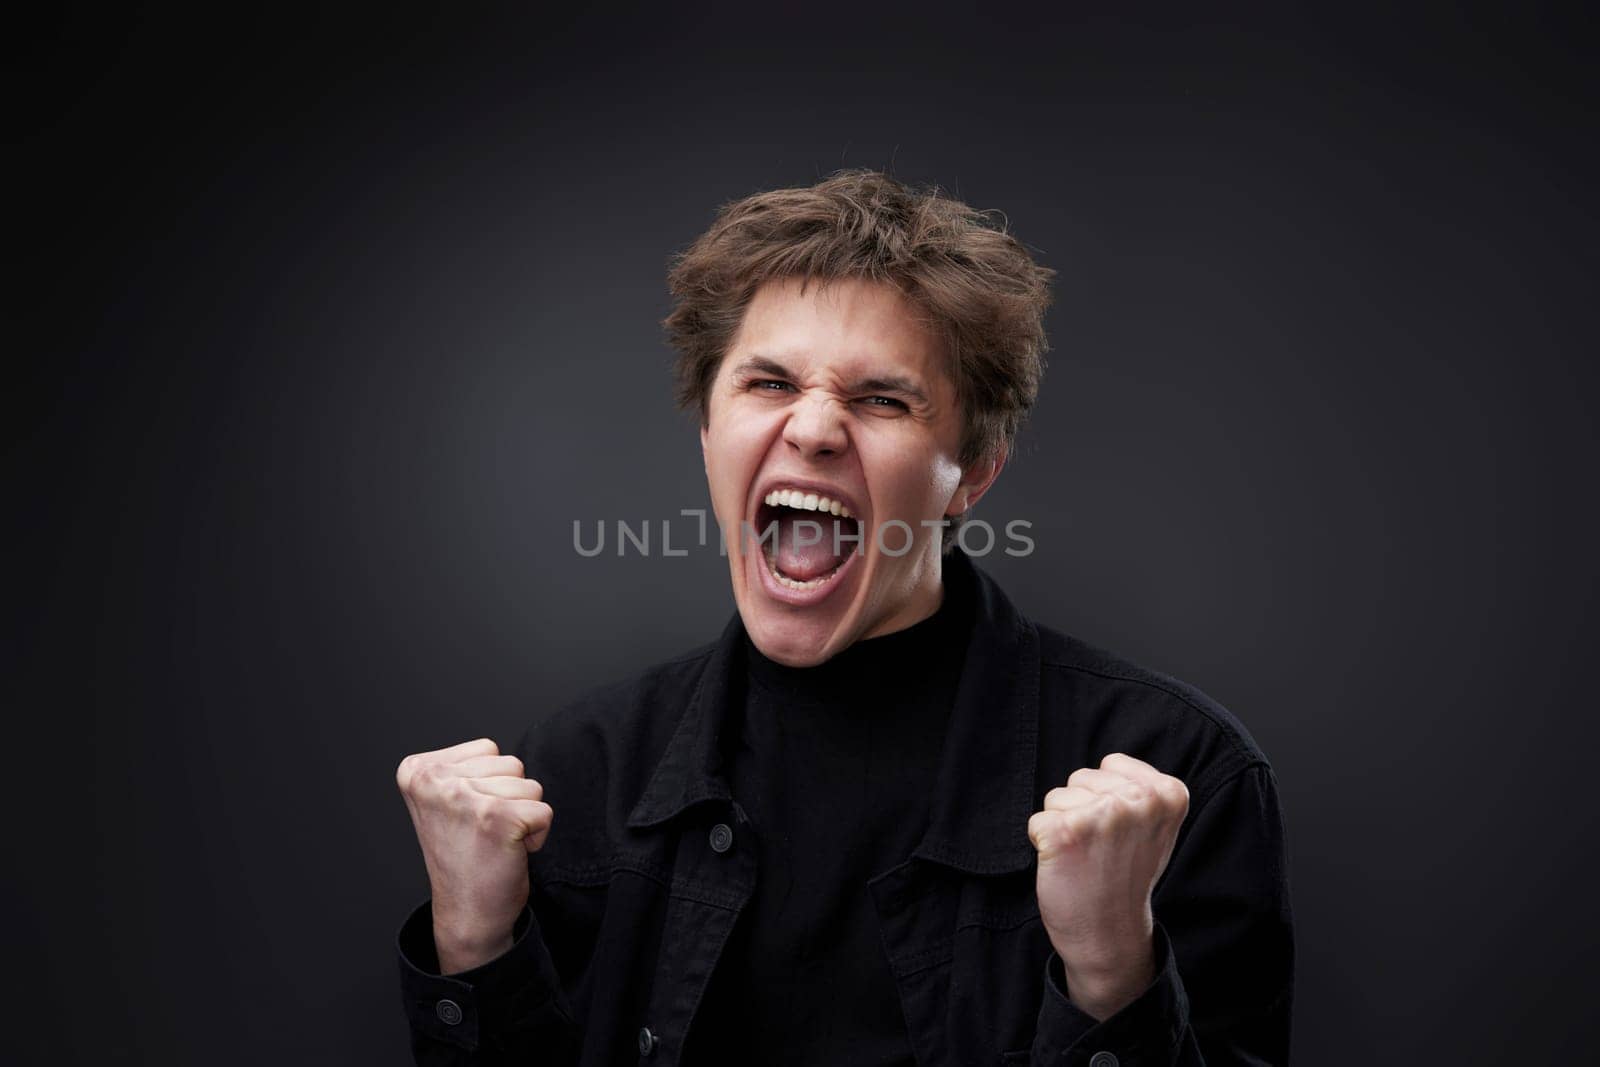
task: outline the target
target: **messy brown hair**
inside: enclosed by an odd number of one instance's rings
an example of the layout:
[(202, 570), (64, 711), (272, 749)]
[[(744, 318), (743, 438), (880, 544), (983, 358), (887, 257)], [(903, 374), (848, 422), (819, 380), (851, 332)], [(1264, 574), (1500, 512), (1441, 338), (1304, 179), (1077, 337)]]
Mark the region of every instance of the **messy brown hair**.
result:
[(909, 300), (942, 343), (962, 410), (963, 430), (958, 460), (965, 466), (1011, 447), (1019, 426), (1036, 399), (1047, 344), (1043, 324), (1053, 270), (1039, 266), (1004, 224), (935, 189), (915, 189), (879, 171), (855, 169), (838, 171), (814, 185), (763, 192), (723, 205), (709, 229), (674, 260), (667, 280), (675, 306), (663, 323), (677, 357), (677, 400), (706, 421), (712, 383), (756, 290), (767, 281), (860, 279), (890, 284)]

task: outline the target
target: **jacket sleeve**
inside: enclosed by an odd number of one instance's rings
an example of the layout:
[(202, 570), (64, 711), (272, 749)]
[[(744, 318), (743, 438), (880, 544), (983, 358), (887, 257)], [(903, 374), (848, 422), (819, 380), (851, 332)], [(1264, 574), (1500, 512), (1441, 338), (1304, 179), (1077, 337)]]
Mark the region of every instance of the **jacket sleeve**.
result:
[(1045, 987), (1030, 1061), (1077, 1067), (1206, 1067), (1282, 1065), (1288, 1063), (1294, 956), (1283, 824), (1274, 775), (1268, 766), (1257, 762), (1217, 787), (1194, 814), (1153, 897), (1157, 978), (1138, 998), (1109, 1018), (1098, 1021), (1070, 1002), (1060, 959), (1052, 952), (1046, 968)]
[(429, 900), (418, 907), (404, 923), (397, 939), (402, 998), (410, 1032), (411, 1047), (417, 1067), (499, 1067), (511, 1064), (528, 1067), (577, 1063), (579, 1047), (578, 1030), (565, 1004), (557, 974), (532, 911), (526, 907), (513, 928), (513, 946), (501, 956), (468, 971), (446, 976), (439, 973)]

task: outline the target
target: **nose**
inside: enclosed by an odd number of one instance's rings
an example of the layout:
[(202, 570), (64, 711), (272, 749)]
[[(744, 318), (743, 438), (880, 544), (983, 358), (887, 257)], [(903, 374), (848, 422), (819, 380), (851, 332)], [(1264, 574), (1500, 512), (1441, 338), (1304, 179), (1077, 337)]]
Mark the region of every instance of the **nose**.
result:
[(784, 429), (784, 440), (805, 458), (823, 458), (842, 454), (848, 447), (848, 437), (845, 426), (845, 413), (839, 401), (826, 395), (804, 395), (790, 407), (789, 416)]

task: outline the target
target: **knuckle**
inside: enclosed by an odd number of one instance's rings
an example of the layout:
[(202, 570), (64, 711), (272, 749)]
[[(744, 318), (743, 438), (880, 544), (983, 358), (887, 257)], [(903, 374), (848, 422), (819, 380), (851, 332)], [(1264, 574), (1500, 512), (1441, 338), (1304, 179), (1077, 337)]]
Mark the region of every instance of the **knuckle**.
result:
[(1082, 840), (1092, 832), (1097, 819), (1095, 813), (1095, 809), (1102, 806), (1099, 802), (1088, 806), (1061, 813), (1058, 823), (1061, 837), (1070, 842)]
[(444, 807), (456, 810), (471, 809), (476, 802), (476, 797), (480, 795), (468, 785), (465, 779), (457, 777), (443, 779), (434, 783), (433, 794)]
[(535, 802), (526, 813), (520, 828), (523, 842), (530, 851), (538, 851), (546, 840), (553, 822), (553, 810), (543, 803)]
[(429, 797), (441, 795), (443, 782), (437, 765), (417, 757), (412, 766), (409, 781), (409, 792), (416, 797)]

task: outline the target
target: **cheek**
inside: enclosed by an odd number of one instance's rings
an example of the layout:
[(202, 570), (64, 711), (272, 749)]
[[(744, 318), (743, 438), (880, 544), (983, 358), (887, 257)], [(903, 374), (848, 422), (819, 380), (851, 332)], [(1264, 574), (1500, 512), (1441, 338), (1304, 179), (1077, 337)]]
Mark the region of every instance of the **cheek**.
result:
[(961, 483), (962, 471), (958, 464), (949, 460), (941, 459), (937, 466), (932, 480), (937, 505), (942, 509), (950, 500)]
[(960, 483), (961, 471), (959, 465), (939, 454), (923, 449), (913, 450), (903, 459), (901, 474), (908, 486), (914, 486), (916, 494), (933, 507), (942, 507)]
[(959, 483), (960, 468), (931, 456), (926, 449), (902, 446), (861, 450), (861, 460), (878, 506), (885, 508), (883, 515), (930, 517), (940, 514)]
[(737, 412), (729, 412), (713, 422), (706, 432), (704, 450), (706, 471), (715, 499), (725, 498), (736, 504), (740, 504), (765, 452), (763, 431), (758, 420), (734, 417)]
[(726, 435), (713, 431), (709, 436), (705, 456), (707, 474), (714, 491), (719, 493), (726, 490), (737, 466), (737, 458)]

